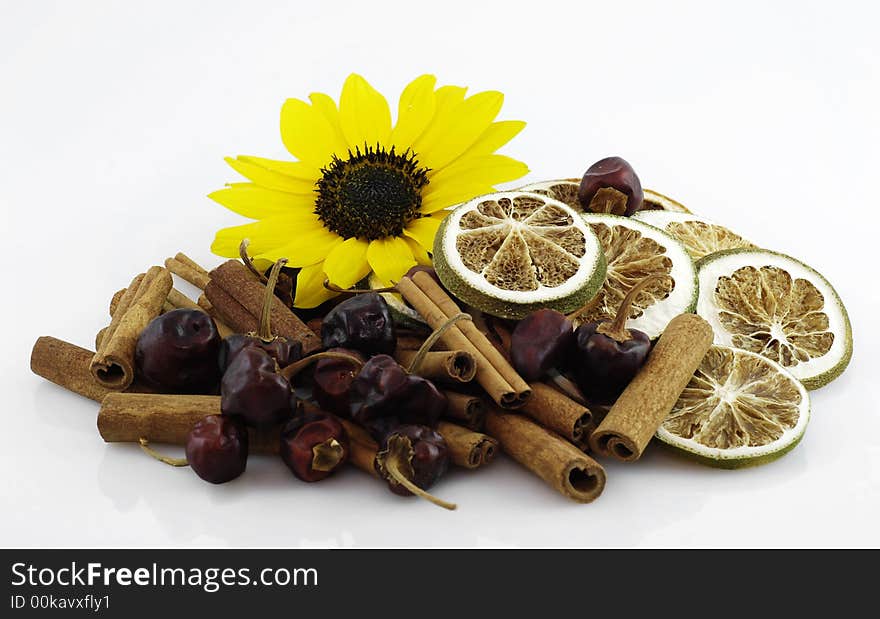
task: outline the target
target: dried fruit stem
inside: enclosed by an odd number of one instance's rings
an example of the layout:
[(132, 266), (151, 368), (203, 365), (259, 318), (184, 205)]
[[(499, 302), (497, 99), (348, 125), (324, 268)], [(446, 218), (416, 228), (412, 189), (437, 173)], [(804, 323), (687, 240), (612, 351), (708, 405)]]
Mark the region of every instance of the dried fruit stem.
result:
[(239, 249), (239, 255), (244, 265), (256, 276), (258, 280), (264, 283), (267, 281), (267, 277), (254, 266), (252, 258), (249, 255), (247, 250), (250, 242), (248, 238), (244, 238), (241, 242)]
[(271, 331), (271, 309), (274, 298), (274, 293), (281, 270), (287, 262), (287, 258), (281, 258), (272, 266), (266, 287), (265, 295), (261, 312), (259, 338), (266, 343), (271, 343), (274, 338)]
[(312, 462), (312, 469), (318, 471), (326, 472), (333, 471), (338, 465), (345, 453), (344, 448), (336, 439), (331, 437), (325, 441), (319, 443), (312, 448), (313, 457)]
[(420, 488), (404, 475), (401, 464), (410, 457), (411, 448), (406, 448), (401, 440), (400, 445), (397, 449), (393, 449), (387, 455), (384, 462), (384, 469), (394, 480), (413, 494), (427, 500), (436, 505), (448, 510), (453, 510), (457, 509), (457, 505), (438, 498)]
[(460, 312), (452, 316), (448, 319), (430, 334), (419, 348), (407, 369), (408, 373), (415, 374), (420, 367), (425, 357), (430, 350), (449, 328), (453, 326), (458, 322), (462, 320), (473, 320), (469, 314)]
[(662, 277), (659, 275), (652, 275), (643, 279), (632, 287), (627, 293), (617, 311), (614, 321), (610, 323), (606, 322), (599, 325), (597, 332), (610, 337), (620, 343), (630, 340), (632, 336), (628, 329), (626, 329), (625, 325), (628, 318), (633, 304), (638, 295), (649, 285)]
[(363, 367), (364, 362), (353, 355), (337, 352), (325, 351), (313, 354), (283, 368), (279, 373), (287, 379), (291, 380), (305, 368), (322, 359), (334, 359), (347, 361), (353, 364), (359, 369)]
[(162, 455), (151, 447), (149, 445), (149, 441), (145, 438), (141, 437), (139, 440), (140, 447), (144, 452), (153, 458), (170, 466), (177, 467), (184, 467), (189, 465), (186, 458), (174, 458)]

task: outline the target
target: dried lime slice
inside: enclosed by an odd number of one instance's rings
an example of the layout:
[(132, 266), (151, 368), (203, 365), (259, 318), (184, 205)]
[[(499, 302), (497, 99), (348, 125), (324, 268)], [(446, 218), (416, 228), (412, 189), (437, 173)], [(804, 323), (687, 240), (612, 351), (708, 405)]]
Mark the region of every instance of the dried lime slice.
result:
[(644, 189), (644, 200), (640, 211), (648, 211), (655, 210), (688, 213), (692, 212), (680, 203), (664, 195), (649, 189)]
[(580, 183), (579, 179), (560, 179), (558, 180), (553, 180), (537, 182), (518, 188), (517, 191), (522, 191), (536, 193), (550, 197), (564, 203), (579, 212), (585, 211), (578, 201), (578, 192)]
[(433, 257), (438, 276), (450, 292), (471, 306), (493, 315), (518, 319), (535, 309), (547, 307), (566, 312), (578, 307), (594, 296), (605, 278), (605, 258), (598, 240), (577, 212), (561, 202), (540, 194), (512, 191), (479, 196), (461, 205), (445, 218), (435, 238)]
[(726, 345), (758, 353), (781, 364), (809, 389), (819, 388), (840, 375), (849, 363), (852, 353), (852, 331), (847, 312), (837, 293), (823, 276), (798, 260), (782, 254), (758, 249), (738, 249), (711, 254), (698, 263), (700, 290), (697, 313), (711, 324), (715, 333), (715, 343)]
[(669, 415), (657, 431), (656, 436), (660, 441), (706, 464), (724, 468), (736, 468), (766, 463), (783, 455), (795, 447), (804, 434), (810, 415), (810, 399), (805, 387), (779, 364), (757, 354), (724, 346), (714, 345), (708, 352)]
[(644, 332), (652, 339), (659, 336), (673, 317), (694, 310), (697, 296), (696, 275), (694, 264), (682, 244), (659, 229), (633, 218), (604, 214), (585, 213), (580, 215), (600, 240), (607, 262), (607, 276), (602, 288), (587, 310), (578, 316), (577, 323), (613, 320), (626, 293), (636, 284), (648, 276), (662, 276), (638, 295), (631, 311), (627, 326)]
[(748, 248), (755, 248), (756, 246), (742, 237), (723, 226), (714, 223), (702, 217), (693, 214), (673, 211), (649, 210), (636, 213), (633, 217), (660, 228), (681, 242), (694, 260), (698, 260), (712, 253), (729, 249)]

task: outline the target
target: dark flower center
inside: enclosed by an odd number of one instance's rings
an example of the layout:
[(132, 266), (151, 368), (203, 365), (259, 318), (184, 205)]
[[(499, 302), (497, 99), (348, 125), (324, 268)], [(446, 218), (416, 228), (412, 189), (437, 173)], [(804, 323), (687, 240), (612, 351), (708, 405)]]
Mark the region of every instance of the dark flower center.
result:
[(391, 236), (399, 236), (411, 221), (421, 216), (421, 191), (428, 184), (427, 169), (419, 166), (414, 154), (408, 150), (402, 154), (396, 154), (394, 148), (388, 151), (378, 145), (374, 147), (366, 147), (363, 153), (358, 149), (345, 160), (334, 157), (331, 163), (321, 170), (323, 176), (318, 180), (315, 213), (326, 228), (345, 238), (355, 237), (370, 240)]

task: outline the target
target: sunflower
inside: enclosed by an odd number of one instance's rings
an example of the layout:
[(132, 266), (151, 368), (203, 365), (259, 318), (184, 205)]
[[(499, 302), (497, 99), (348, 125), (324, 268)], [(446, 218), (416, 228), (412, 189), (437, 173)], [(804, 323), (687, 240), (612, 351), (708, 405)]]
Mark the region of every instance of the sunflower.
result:
[(237, 257), (242, 239), (250, 238), (250, 252), (255, 259), (269, 261), (287, 257), (289, 266), (298, 268), (295, 305), (302, 308), (314, 307), (337, 294), (324, 287), (325, 279), (341, 288), (349, 288), (372, 272), (387, 286), (417, 264), (429, 265), (434, 236), (448, 208), (473, 196), (494, 191), (494, 185), (518, 179), (529, 171), (525, 164), (494, 152), (523, 130), (524, 121), (495, 121), (504, 100), (501, 92), (487, 91), (466, 97), (466, 88), (455, 86), (436, 87), (436, 77), (424, 74), (410, 83), (400, 95), (396, 124), (392, 125), (391, 112), (386, 99), (358, 74), (349, 75), (342, 89), (339, 106), (326, 94), (312, 93), (308, 102), (289, 98), (281, 108), (281, 139), (295, 161), (283, 161), (245, 155), (226, 159), (230, 166), (249, 181), (230, 184), (208, 196), (231, 211), (257, 221), (218, 230), (211, 250), (220, 256)]

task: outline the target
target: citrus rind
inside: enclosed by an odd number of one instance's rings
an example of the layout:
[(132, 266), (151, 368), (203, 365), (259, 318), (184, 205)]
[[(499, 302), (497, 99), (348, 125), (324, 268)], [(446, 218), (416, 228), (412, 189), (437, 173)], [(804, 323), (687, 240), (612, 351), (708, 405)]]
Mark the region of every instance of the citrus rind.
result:
[(779, 364), (758, 354), (715, 344), (709, 351), (670, 413), (655, 435), (658, 440), (682, 454), (711, 466), (729, 469), (760, 465), (776, 459), (792, 450), (802, 439), (810, 418), (810, 397), (804, 385)]
[(519, 320), (535, 309), (551, 308), (564, 313), (578, 308), (595, 295), (605, 278), (605, 257), (599, 242), (588, 226), (572, 208), (547, 196), (527, 192), (511, 191), (479, 196), (459, 206), (444, 219), (435, 237), (433, 256), (435, 270), (445, 287), (454, 295), (467, 304), (492, 315)]
[(682, 204), (668, 197), (653, 190), (647, 189), (643, 190), (644, 197), (643, 204), (639, 212), (655, 210), (688, 213), (692, 212)]
[(518, 188), (517, 191), (536, 193), (547, 196), (562, 202), (579, 212), (585, 211), (578, 199), (578, 193), (580, 185), (580, 180), (569, 178), (537, 182)]
[(809, 389), (816, 389), (832, 381), (844, 371), (852, 356), (852, 328), (847, 312), (839, 296), (829, 282), (814, 269), (787, 255), (760, 249), (735, 249), (712, 254), (697, 263), (700, 286), (697, 313), (709, 322), (715, 333), (714, 343), (753, 351), (778, 362)]
[(671, 319), (680, 314), (694, 312), (697, 298), (697, 283), (695, 266), (682, 244), (658, 228), (632, 218), (606, 214), (583, 213), (581, 216), (600, 240), (607, 261), (607, 276), (595, 300), (595, 307), (583, 313), (578, 322), (594, 322), (610, 320), (615, 316), (622, 300), (630, 288), (648, 276), (659, 276), (658, 280), (646, 288), (635, 300), (626, 327), (645, 332), (652, 340), (661, 334)]
[(710, 254), (729, 249), (756, 248), (754, 244), (727, 228), (702, 217), (693, 214), (673, 211), (651, 210), (636, 212), (633, 217), (663, 230), (681, 242), (694, 260), (698, 260)]

